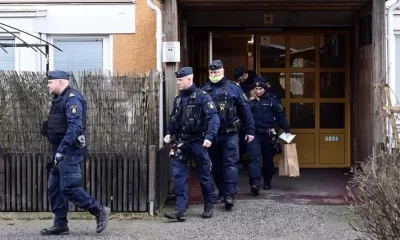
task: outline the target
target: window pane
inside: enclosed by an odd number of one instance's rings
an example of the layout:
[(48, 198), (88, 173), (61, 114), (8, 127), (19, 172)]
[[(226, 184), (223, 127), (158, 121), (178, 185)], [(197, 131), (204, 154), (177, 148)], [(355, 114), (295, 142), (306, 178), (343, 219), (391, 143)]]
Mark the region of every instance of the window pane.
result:
[(261, 73), (262, 76), (267, 79), (270, 80), (271, 86), (270, 91), (278, 98), (285, 98), (285, 73)]
[(260, 67), (263, 68), (284, 68), (285, 66), (285, 36), (261, 36), (260, 49)]
[(323, 72), (325, 73), (320, 73), (320, 97), (323, 98), (344, 98), (345, 96), (345, 73), (335, 73)]
[(323, 68), (343, 68), (345, 65), (345, 36), (343, 35), (325, 35), (320, 37), (320, 67)]
[(290, 53), (291, 51), (290, 60), (290, 66), (294, 68), (314, 68), (315, 66), (315, 37), (313, 36), (291, 36), (290, 39)]
[(315, 96), (315, 74), (313, 73), (291, 73), (290, 78), (290, 84), (291, 98), (314, 98)]
[(291, 103), (290, 106), (290, 127), (293, 128), (315, 128), (315, 104), (313, 103)]
[(55, 40), (55, 45), (63, 51), (54, 50), (54, 69), (66, 71), (72, 71), (77, 81), (79, 81), (78, 72), (85, 70), (103, 70), (103, 43), (102, 39), (76, 39), (70, 40)]
[[(13, 47), (4, 47), (5, 51), (4, 50), (0, 48), (0, 70), (15, 70), (15, 48)], [(8, 39), (0, 39), (0, 43), (9, 44), (13, 44), (14, 42), (14, 40)], [(7, 53), (5, 52), (6, 50), (7, 52)]]
[(338, 128), (340, 129), (345, 128), (345, 104), (343, 103), (321, 103), (320, 106), (320, 128), (332, 128), (336, 129)]

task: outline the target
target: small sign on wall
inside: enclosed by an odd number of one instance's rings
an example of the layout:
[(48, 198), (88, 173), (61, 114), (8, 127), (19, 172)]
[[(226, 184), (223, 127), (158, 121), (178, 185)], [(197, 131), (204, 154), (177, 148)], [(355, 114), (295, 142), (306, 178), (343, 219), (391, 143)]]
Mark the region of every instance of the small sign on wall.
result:
[(180, 62), (180, 42), (163, 42), (163, 62)]

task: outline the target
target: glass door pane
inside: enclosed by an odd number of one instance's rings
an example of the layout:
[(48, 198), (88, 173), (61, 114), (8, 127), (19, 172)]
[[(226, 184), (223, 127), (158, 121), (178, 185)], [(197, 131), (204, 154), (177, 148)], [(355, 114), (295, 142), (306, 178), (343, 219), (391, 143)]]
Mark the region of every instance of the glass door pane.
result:
[(315, 36), (291, 36), (290, 39), (290, 66), (293, 68), (314, 68), (315, 66)]
[(260, 37), (260, 68), (284, 68), (286, 64), (285, 55), (285, 36), (267, 36), (265, 35)]

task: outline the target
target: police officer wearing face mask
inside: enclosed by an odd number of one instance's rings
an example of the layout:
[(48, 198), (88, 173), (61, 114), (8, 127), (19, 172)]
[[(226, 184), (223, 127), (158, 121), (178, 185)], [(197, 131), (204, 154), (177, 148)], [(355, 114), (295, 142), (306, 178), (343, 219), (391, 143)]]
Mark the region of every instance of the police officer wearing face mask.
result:
[(213, 170), (212, 171), (215, 183), (219, 191), (219, 196), (216, 202), (225, 202), (225, 209), (230, 210), (234, 205), (234, 197), (237, 191), (239, 156), (239, 142), (238, 135), (240, 124), (240, 119), (244, 120), (243, 126), (246, 130), (246, 134), (245, 139), (250, 143), (254, 137), (254, 120), (250, 110), (248, 99), (241, 89), (237, 84), (225, 78), (224, 74), (223, 63), (219, 60), (214, 60), (209, 65), (209, 77), (210, 81), (201, 88), (210, 94), (217, 108), (221, 124), (216, 138), (209, 150), (210, 157), (213, 164)]
[(40, 233), (43, 235), (64, 235), (69, 234), (68, 221), (67, 222), (68, 200), (96, 217), (97, 225), (96, 233), (100, 233), (107, 227), (110, 208), (103, 206), (81, 188), (81, 172), (80, 165), (87, 152), (85, 140), (86, 120), (86, 103), (83, 97), (80, 93), (69, 86), (69, 74), (62, 71), (50, 71), (48, 74), (48, 88), (50, 93), (54, 95), (51, 101), (51, 108), (49, 113), (48, 120), (43, 123), (42, 130), (42, 135), (47, 137), (52, 147), (52, 158), (47, 167), (50, 172), (48, 180), (48, 193), (52, 210), (55, 215), (54, 224), (51, 228), (43, 229)]
[(187, 169), (188, 161), (192, 156), (196, 164), (196, 170), (204, 200), (204, 207), (203, 218), (211, 218), (213, 214), (214, 194), (214, 189), (211, 177), (211, 161), (207, 151), (216, 135), (219, 127), (220, 121), (217, 114), (217, 110), (209, 94), (197, 88), (193, 82), (193, 73), (191, 67), (185, 67), (176, 72), (177, 83), (180, 93), (175, 99), (169, 123), (167, 134), (164, 139), (165, 143), (170, 143), (172, 134), (176, 136), (175, 153), (171, 162), (172, 172), (174, 184), (174, 189), (176, 197), (176, 209), (171, 212), (165, 213), (164, 216), (170, 219), (176, 219), (180, 221), (186, 220), (186, 210), (188, 202)]
[(277, 122), (281, 128), (283, 128), (286, 134), (290, 134), (290, 128), (284, 116), (283, 108), (282, 107), (274, 95), (266, 91), (267, 90), (266, 79), (260, 76), (254, 80), (253, 87), (255, 96), (250, 101), (251, 110), (254, 117), (256, 132), (254, 140), (247, 145), (247, 154), (249, 161), (249, 183), (251, 187), (251, 192), (254, 196), (258, 196), (260, 193), (260, 182), (261, 178), (260, 165), (260, 158), (262, 155), (263, 161), (263, 167), (262, 167), (264, 182), (264, 190), (271, 190), (271, 181), (274, 174), (274, 164), (273, 159), (276, 154), (281, 152), (280, 147), (274, 127)]

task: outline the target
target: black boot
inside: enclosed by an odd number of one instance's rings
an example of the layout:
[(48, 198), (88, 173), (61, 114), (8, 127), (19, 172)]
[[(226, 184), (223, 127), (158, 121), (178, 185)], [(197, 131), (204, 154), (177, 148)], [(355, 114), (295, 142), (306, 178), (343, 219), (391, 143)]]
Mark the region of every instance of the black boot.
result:
[(228, 196), (226, 197), (225, 198), (225, 210), (231, 210), (234, 205), (234, 198), (232, 196)]
[(271, 181), (272, 177), (270, 178), (264, 178), (264, 190), (270, 190), (271, 188)]
[(96, 232), (99, 233), (103, 231), (104, 231), (108, 224), (109, 216), (111, 211), (109, 207), (103, 206), (103, 210), (100, 214), (96, 215), (96, 217), (97, 227)]
[(52, 227), (44, 229), (43, 228), (40, 232), (41, 235), (67, 235), (69, 234), (69, 230), (68, 226), (62, 227), (52, 226)]
[(209, 204), (204, 207), (204, 211), (202, 215), (202, 218), (211, 218), (213, 215), (213, 205), (211, 204)]
[(224, 196), (220, 195), (218, 195), (215, 199), (215, 204), (219, 204), (224, 203)]
[(259, 196), (260, 194), (259, 186), (255, 185), (252, 185), (250, 190), (253, 196)]
[(177, 209), (173, 210), (175, 211), (169, 212), (164, 213), (164, 217), (168, 218), (169, 219), (177, 219), (179, 221), (185, 221), (187, 219), (186, 216), (186, 210)]
[(271, 190), (271, 186), (270, 182), (265, 182), (264, 185), (264, 190)]

